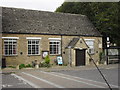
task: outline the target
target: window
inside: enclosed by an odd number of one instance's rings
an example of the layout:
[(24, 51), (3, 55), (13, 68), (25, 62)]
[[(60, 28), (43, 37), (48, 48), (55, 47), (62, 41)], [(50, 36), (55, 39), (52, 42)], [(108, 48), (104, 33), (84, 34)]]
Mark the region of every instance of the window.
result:
[(49, 42), (50, 46), (50, 54), (53, 55), (60, 54), (60, 41), (51, 41)]
[(94, 54), (94, 40), (85, 40), (87, 45), (89, 46), (89, 52), (88, 50), (89, 54)]
[(39, 55), (39, 39), (35, 40), (37, 39), (31, 39), (29, 40), (28, 41), (28, 55)]
[(17, 40), (15, 39), (5, 39), (4, 42), (4, 54), (9, 56), (12, 55), (17, 55)]

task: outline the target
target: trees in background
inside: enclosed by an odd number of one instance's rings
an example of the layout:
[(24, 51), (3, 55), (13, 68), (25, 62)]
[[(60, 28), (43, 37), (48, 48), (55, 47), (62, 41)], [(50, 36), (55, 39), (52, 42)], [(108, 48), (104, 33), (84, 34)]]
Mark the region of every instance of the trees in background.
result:
[(61, 6), (56, 9), (56, 12), (70, 13), (75, 14), (81, 14), (85, 15), (91, 20), (94, 25), (101, 33), (104, 37), (109, 36), (112, 43), (116, 43), (118, 47), (119, 45), (120, 47), (120, 25), (117, 23), (120, 21), (119, 17), (120, 15), (119, 13), (120, 7), (118, 2), (64, 2)]

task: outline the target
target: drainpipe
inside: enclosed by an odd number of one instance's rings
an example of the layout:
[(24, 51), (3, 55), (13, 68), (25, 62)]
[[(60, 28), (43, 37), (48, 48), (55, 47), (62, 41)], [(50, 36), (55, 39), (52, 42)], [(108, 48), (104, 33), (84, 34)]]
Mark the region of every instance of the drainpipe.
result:
[(61, 58), (62, 56), (62, 34), (61, 36)]
[(118, 63), (120, 63), (120, 48), (118, 48)]
[(69, 51), (69, 59), (68, 63), (71, 68), (71, 46), (68, 47)]

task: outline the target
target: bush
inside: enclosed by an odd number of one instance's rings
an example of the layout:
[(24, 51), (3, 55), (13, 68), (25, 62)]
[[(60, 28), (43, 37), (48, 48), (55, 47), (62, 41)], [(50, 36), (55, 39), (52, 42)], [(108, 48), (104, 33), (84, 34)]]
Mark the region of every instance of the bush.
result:
[(45, 57), (45, 62), (46, 64), (50, 64), (50, 59), (48, 55)]
[(17, 68), (14, 66), (7, 66), (10, 68)]
[(40, 67), (47, 67), (48, 68), (52, 66), (52, 64), (48, 64), (44, 62), (42, 63), (41, 63)]
[(26, 67), (25, 64), (20, 64), (19, 67), (19, 69), (25, 68)]
[(45, 59), (45, 61), (41, 63), (40, 62), (40, 67), (51, 67), (50, 60), (49, 56), (46, 56)]
[(31, 64), (28, 64), (24, 67), (28, 68), (26, 67), (32, 67), (32, 65)]
[(63, 64), (63, 66), (67, 66), (67, 64)]
[(105, 60), (105, 53), (104, 52), (100, 52), (99, 55), (99, 62), (100, 64), (104, 64)]

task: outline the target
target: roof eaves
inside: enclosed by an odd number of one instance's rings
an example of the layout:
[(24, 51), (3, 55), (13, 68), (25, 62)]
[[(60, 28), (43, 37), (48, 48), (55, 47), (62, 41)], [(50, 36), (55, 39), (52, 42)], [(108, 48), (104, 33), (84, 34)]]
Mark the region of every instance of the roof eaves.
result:
[(16, 32), (1, 32), (4, 34), (33, 34), (46, 35), (56, 35), (69, 36), (81, 36), (94, 37), (102, 37), (104, 35), (87, 35), (75, 34), (56, 34), (44, 33), (28, 33)]

